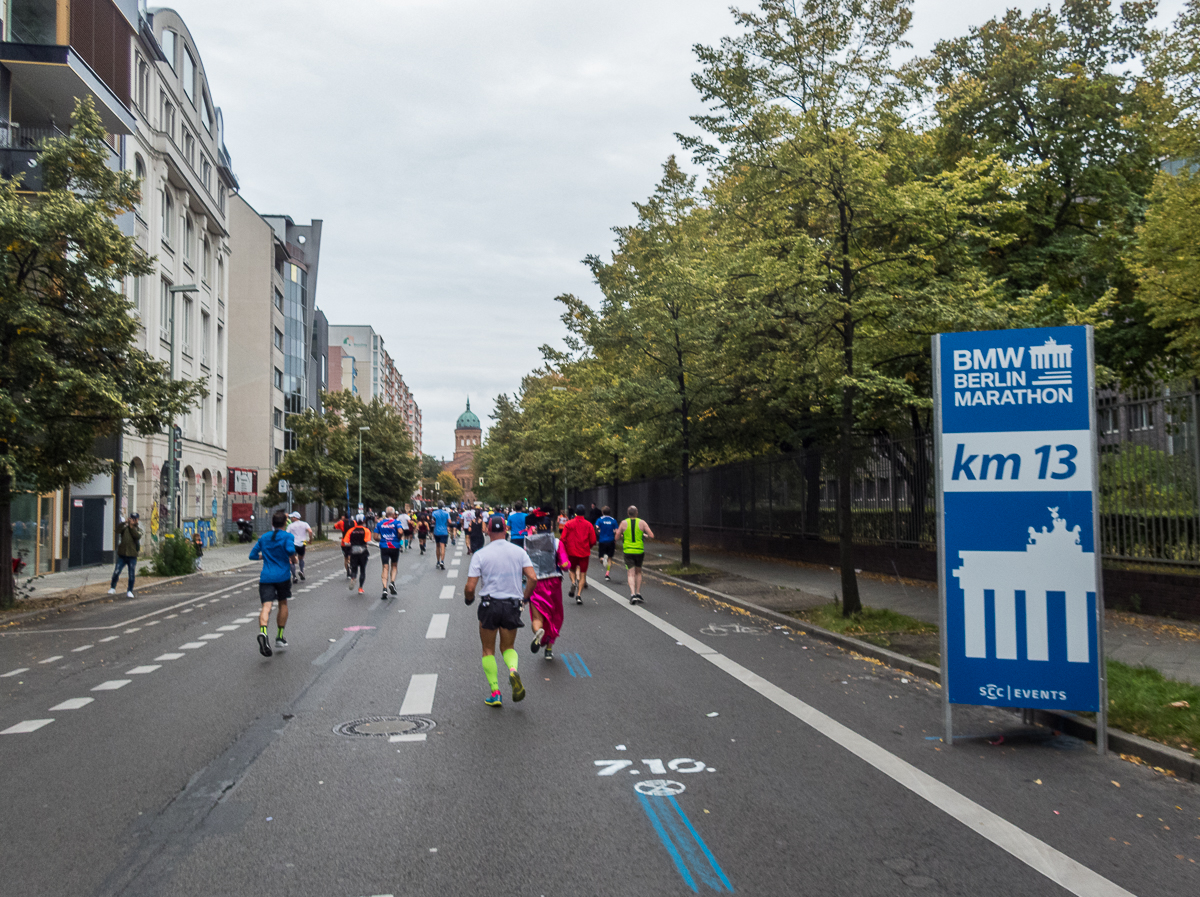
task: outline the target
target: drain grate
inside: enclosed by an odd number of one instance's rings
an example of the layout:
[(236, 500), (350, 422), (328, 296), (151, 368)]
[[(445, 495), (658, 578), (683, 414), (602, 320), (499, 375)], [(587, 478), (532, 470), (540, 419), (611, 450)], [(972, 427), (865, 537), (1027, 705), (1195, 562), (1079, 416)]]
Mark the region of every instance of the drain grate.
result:
[(432, 718), (415, 715), (406, 715), (391, 717), (368, 717), (338, 724), (333, 727), (333, 733), (345, 736), (381, 737), (427, 732), (435, 728), (436, 724)]

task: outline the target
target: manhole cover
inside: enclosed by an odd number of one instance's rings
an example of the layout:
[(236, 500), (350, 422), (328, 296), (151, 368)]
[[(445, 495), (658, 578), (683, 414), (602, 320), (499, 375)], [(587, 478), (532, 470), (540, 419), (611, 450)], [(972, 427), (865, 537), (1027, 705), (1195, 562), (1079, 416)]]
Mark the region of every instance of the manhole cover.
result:
[(670, 780), (652, 779), (638, 782), (634, 787), (637, 792), (650, 796), (672, 796), (683, 792), (686, 788), (682, 783)]
[(345, 736), (386, 737), (395, 735), (427, 732), (435, 728), (436, 724), (431, 718), (413, 715), (407, 715), (396, 717), (369, 717), (342, 723), (333, 727), (333, 731), (337, 734)]

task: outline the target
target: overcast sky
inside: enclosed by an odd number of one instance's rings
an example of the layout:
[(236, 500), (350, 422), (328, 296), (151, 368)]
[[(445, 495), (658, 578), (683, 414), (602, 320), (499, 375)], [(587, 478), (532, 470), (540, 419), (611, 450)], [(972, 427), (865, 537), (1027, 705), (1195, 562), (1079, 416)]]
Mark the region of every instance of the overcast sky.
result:
[[(448, 458), (453, 451), (453, 425), (468, 396), (486, 427), (496, 394), (515, 391), (523, 375), (540, 363), (539, 345), (560, 343), (563, 331), (554, 297), (567, 291), (593, 299), (598, 295), (580, 259), (612, 249), (611, 227), (633, 221), (632, 203), (651, 193), (665, 158), (677, 150), (673, 133), (695, 131), (688, 118), (701, 109), (688, 77), (696, 68), (692, 45), (714, 43), (734, 30), (728, 0), (364, 0), (354, 1), (179, 0), (174, 5), (193, 33), (226, 124), (226, 140), (245, 198), (261, 213), (290, 214), (296, 222), (324, 219), (317, 302), (332, 323), (370, 324), (380, 333), (423, 412), (424, 451)], [(1017, 4), (995, 0), (915, 0), (912, 41), (919, 52)], [(1178, 10), (1182, 0), (1168, 0), (1163, 9)]]

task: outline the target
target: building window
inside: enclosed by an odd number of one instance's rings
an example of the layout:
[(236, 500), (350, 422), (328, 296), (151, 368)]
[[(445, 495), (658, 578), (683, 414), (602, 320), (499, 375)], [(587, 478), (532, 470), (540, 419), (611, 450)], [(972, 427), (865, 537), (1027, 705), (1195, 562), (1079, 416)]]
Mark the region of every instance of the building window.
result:
[(160, 125), (162, 130), (173, 140), (175, 131), (175, 110), (173, 105), (167, 98), (167, 93), (163, 90), (160, 94)]
[(181, 314), (182, 319), (181, 324), (181, 329), (182, 351), (186, 354), (191, 355), (192, 342), (191, 335), (191, 323), (193, 307), (193, 300), (185, 296), (182, 301)]
[(1129, 405), (1129, 418), (1131, 430), (1148, 430), (1153, 429), (1154, 423), (1153, 407), (1152, 403), (1138, 403)]
[(183, 49), (181, 78), (183, 90), (188, 99), (195, 105), (195, 62), (190, 50), (186, 45)]
[(173, 31), (167, 30), (163, 30), (160, 40), (160, 46), (169, 64), (173, 70), (176, 64), (176, 35)]
[(168, 187), (164, 186), (162, 197), (162, 206), (161, 229), (162, 241), (170, 245), (172, 237), (172, 224), (174, 213), (174, 203)]
[(202, 113), (204, 120), (205, 127), (209, 134), (213, 134), (215, 119), (211, 102), (207, 94), (203, 95), (203, 106)]
[(184, 154), (188, 164), (194, 171), (196, 167), (196, 143), (194, 135), (186, 128), (182, 128), (182, 139)]
[(274, 451), (275, 465), (277, 466), (281, 463), (282, 459), (282, 449), (275, 449)]
[(184, 254), (185, 261), (191, 263), (193, 260), (193, 246), (195, 239), (195, 227), (193, 219), (189, 212), (185, 217)]
[(212, 252), (210, 239), (206, 233), (203, 239), (202, 266), (202, 278), (206, 283), (211, 281), (211, 272)]
[(150, 82), (149, 67), (145, 60), (138, 54), (136, 58), (136, 91), (135, 102), (144, 115), (147, 113), (147, 106)]
[(206, 158), (202, 158), (202, 181), (205, 188), (211, 194), (212, 182), (212, 165)]
[(283, 429), (283, 413), (281, 409), (275, 408), (273, 414), (274, 428)]
[(218, 259), (217, 265), (216, 286), (216, 293), (219, 303), (223, 301), (223, 294), (224, 264), (222, 259)]
[(172, 295), (170, 292), (170, 283), (167, 279), (162, 279), (160, 285), (160, 338), (170, 340), (170, 326)]
[(277, 328), (274, 329), (274, 343), (276, 349), (283, 350), (283, 333)]
[(221, 186), (218, 191), (218, 202), (219, 210), (223, 213), (225, 212), (226, 198), (226, 191), (224, 186)]
[(202, 344), (201, 349), (201, 364), (207, 367), (210, 363), (209, 348), (209, 344), (211, 336), (211, 315), (207, 312), (201, 312), (201, 319), (202, 324), (201, 333)]
[(218, 396), (216, 399), (216, 411), (215, 432), (218, 445), (222, 445), (224, 441), (223, 397)]
[(1118, 417), (1116, 405), (1105, 405), (1100, 407), (1098, 414), (1098, 423), (1099, 429), (1102, 434), (1114, 434), (1118, 432)]
[(217, 331), (216, 352), (216, 356), (215, 360), (218, 367), (218, 373), (219, 377), (223, 361), (224, 339), (224, 327), (218, 324)]
[(144, 200), (145, 182), (146, 174), (145, 165), (140, 155), (135, 155), (134, 166), (134, 170), (135, 176), (138, 182), (139, 192), (139, 197), (136, 209), (138, 216), (144, 218)]
[(141, 315), (142, 311), (141, 288), (141, 278), (137, 276), (131, 276), (129, 282), (129, 299), (135, 312)]
[(283, 296), (281, 292), (276, 288), (274, 291), (274, 302), (275, 306), (278, 310), (283, 311)]
[(276, 389), (283, 390), (283, 373), (280, 369), (276, 368), (274, 370), (274, 385)]

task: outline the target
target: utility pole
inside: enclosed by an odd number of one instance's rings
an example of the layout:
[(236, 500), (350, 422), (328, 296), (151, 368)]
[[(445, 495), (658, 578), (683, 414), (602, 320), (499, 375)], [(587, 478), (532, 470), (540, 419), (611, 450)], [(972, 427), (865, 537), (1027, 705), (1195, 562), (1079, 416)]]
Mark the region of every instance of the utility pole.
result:
[(371, 430), (369, 426), (361, 426), (357, 429), (359, 430), (358, 489), (358, 509), (360, 513), (363, 507), (362, 500), (362, 432)]

